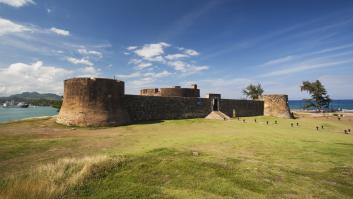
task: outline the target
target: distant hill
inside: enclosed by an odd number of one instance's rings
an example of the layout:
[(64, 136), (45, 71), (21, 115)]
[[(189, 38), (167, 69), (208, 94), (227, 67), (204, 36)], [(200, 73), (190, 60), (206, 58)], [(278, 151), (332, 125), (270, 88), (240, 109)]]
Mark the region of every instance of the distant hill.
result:
[(61, 96), (55, 94), (49, 93), (39, 94), (41, 93), (35, 92), (24, 92), (20, 94), (15, 94), (8, 97), (0, 97), (0, 101), (13, 100), (18, 101), (22, 101), (39, 100), (60, 100), (62, 99)]

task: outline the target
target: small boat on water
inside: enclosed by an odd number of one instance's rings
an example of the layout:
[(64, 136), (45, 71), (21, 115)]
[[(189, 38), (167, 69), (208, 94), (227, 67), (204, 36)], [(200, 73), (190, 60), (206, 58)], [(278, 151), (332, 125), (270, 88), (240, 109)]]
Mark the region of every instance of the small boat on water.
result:
[(24, 108), (28, 108), (29, 106), (30, 105), (24, 102), (19, 102), (17, 105), (17, 107)]
[(29, 104), (24, 102), (20, 102), (16, 104), (13, 100), (11, 101), (7, 101), (4, 103), (2, 105), (3, 108), (28, 108), (29, 106)]

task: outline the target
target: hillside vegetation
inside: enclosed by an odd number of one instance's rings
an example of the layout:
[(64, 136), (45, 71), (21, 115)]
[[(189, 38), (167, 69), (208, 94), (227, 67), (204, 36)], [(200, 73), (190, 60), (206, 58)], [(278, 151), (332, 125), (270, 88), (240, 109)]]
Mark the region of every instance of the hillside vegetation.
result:
[[(353, 198), (353, 134), (343, 134), (344, 129), (353, 129), (352, 122), (328, 118), (306, 118), (291, 120), (266, 117), (248, 117), (240, 120), (222, 121), (199, 119), (159, 121), (111, 128), (73, 128), (55, 124), (54, 119), (40, 119), (4, 124), (0, 124), (0, 198)], [(294, 128), (289, 124), (294, 122)], [(316, 126), (320, 127), (317, 132)]]

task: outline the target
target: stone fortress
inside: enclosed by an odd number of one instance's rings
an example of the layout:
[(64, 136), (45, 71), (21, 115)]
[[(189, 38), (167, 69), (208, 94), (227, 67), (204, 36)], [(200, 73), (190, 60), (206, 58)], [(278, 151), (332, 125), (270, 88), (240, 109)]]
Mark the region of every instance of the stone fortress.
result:
[(64, 81), (64, 94), (63, 103), (57, 118), (57, 123), (72, 126), (116, 126), (129, 124), (141, 121), (153, 121), (173, 119), (204, 118), (211, 113), (216, 112), (224, 114), (229, 117), (238, 116), (236, 117), (257, 116), (265, 115), (272, 116), (290, 118), (292, 117), (288, 106), (288, 95), (265, 95), (262, 100), (250, 100), (222, 99), (220, 94), (209, 94), (204, 98), (200, 98), (200, 91), (195, 84), (190, 88), (182, 88), (178, 86), (171, 88), (166, 88), (142, 89), (139, 95), (131, 95), (125, 94), (125, 86), (123, 81), (101, 78), (72, 78)]

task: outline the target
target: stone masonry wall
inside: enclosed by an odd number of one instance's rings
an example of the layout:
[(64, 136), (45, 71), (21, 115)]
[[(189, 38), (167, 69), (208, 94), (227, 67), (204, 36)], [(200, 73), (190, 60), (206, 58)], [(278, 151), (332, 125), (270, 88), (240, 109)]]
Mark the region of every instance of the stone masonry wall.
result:
[(123, 103), (124, 108), (126, 109), (130, 117), (131, 121), (141, 121), (156, 120), (173, 119), (196, 118), (201, 118), (205, 117), (210, 113), (210, 109), (211, 105), (209, 99), (203, 98), (177, 97), (169, 97), (149, 96), (129, 95), (125, 95)]
[(271, 116), (287, 118), (293, 118), (288, 105), (288, 95), (265, 95), (263, 96), (264, 104), (264, 115), (267, 116)]
[(233, 109), (235, 109), (237, 118), (238, 117), (251, 116), (256, 116), (263, 115), (264, 111), (264, 103), (263, 101), (243, 100), (223, 99), (221, 99), (220, 107), (220, 111), (231, 117), (233, 116)]
[[(130, 117), (131, 121), (142, 121), (155, 120), (174, 119), (197, 118), (203, 118), (207, 116), (212, 110), (211, 104), (211, 100), (207, 98), (172, 97), (143, 96), (133, 95), (125, 95), (124, 99), (123, 106), (127, 111)], [(226, 99), (222, 99), (220, 103), (220, 110), (232, 118), (233, 110), (234, 108), (237, 112), (237, 116), (250, 116), (263, 115), (263, 101), (239, 100)]]

